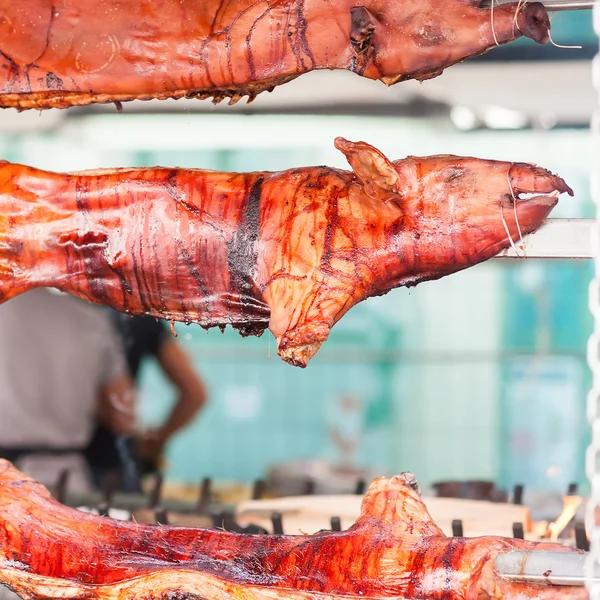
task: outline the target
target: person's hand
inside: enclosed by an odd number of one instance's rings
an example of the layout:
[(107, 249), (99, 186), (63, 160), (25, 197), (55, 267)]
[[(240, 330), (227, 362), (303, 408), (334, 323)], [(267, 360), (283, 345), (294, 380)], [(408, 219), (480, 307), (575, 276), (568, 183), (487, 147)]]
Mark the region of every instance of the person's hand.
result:
[(139, 458), (143, 460), (158, 463), (162, 456), (166, 440), (159, 430), (154, 430), (150, 429), (142, 433), (137, 442)]
[(102, 396), (100, 405), (98, 411), (98, 419), (118, 435), (131, 435), (134, 433), (136, 424), (136, 412), (137, 396), (134, 388), (131, 386), (130, 381), (127, 377), (123, 377), (116, 380), (102, 390)]

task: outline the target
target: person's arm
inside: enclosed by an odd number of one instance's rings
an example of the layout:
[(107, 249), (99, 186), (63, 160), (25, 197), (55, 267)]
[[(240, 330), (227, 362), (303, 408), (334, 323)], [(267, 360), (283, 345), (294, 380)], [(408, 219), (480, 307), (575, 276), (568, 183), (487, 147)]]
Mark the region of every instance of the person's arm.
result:
[(164, 374), (177, 390), (178, 395), (177, 400), (168, 417), (162, 426), (146, 431), (139, 441), (138, 450), (139, 455), (142, 459), (155, 463), (161, 455), (165, 445), (171, 437), (189, 424), (206, 403), (207, 399), (206, 388), (202, 380), (196, 372), (187, 354), (181, 346), (168, 332), (162, 323), (152, 324), (151, 340), (148, 346), (155, 356)]
[(99, 347), (99, 357), (102, 367), (98, 393), (97, 418), (99, 422), (118, 435), (132, 435), (136, 428), (136, 390), (128, 369), (123, 347), (108, 317), (103, 314), (102, 333), (99, 337), (102, 341)]
[(156, 357), (165, 375), (178, 391), (178, 399), (165, 423), (148, 434), (155, 439), (158, 444), (163, 445), (176, 433), (188, 425), (205, 405), (207, 400), (206, 387), (194, 368), (186, 352), (174, 338), (170, 337), (163, 340), (157, 352)]
[(135, 391), (130, 376), (125, 373), (112, 380), (101, 387), (100, 392), (97, 420), (118, 435), (132, 435), (135, 430), (136, 421), (135, 402)]

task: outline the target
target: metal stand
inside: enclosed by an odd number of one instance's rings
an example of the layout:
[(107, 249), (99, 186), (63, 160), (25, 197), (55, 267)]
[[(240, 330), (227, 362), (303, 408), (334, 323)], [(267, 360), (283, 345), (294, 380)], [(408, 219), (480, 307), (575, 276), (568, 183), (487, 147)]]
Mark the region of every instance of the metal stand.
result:
[[(593, 576), (600, 566), (600, 528), (597, 524), (596, 514), (600, 504), (600, 163), (600, 107), (593, 117), (592, 128), (595, 144), (596, 168), (592, 178), (592, 197), (597, 206), (597, 219), (591, 231), (591, 244), (595, 261), (595, 275), (590, 284), (589, 291), (589, 307), (594, 319), (594, 330), (588, 342), (588, 363), (593, 375), (593, 385), (588, 395), (587, 404), (588, 419), (592, 429), (592, 440), (586, 456), (586, 470), (591, 486), (586, 516), (586, 527), (591, 537), (590, 551), (585, 564), (586, 585), (590, 593), (590, 600), (600, 600), (600, 583), (594, 581)], [(600, 94), (600, 53), (593, 63), (593, 79), (596, 88)], [(594, 10), (594, 27), (596, 34), (600, 36), (600, 4), (596, 3)]]

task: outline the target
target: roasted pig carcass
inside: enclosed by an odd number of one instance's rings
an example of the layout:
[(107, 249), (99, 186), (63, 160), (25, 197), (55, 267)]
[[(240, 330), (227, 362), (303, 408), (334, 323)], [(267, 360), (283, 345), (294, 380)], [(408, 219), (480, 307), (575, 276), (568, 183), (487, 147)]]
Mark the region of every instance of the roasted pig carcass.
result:
[(0, 302), (37, 286), (53, 287), (127, 313), (148, 315), (210, 327), (230, 324), (244, 334), (260, 334), (268, 327), (277, 339), (279, 355), (289, 363), (304, 367), (326, 339), (333, 325), (353, 306), (368, 297), (385, 294), (393, 288), (436, 279), (487, 260), (543, 223), (562, 192), (573, 193), (561, 178), (533, 165), (447, 156), (408, 159), (392, 162), (370, 145), (337, 138), (336, 145), (346, 155), (352, 171), (321, 167), (299, 168), (281, 172), (230, 173), (162, 168), (122, 169), (63, 174), (55, 174), (20, 165), (0, 163)]
[(138, 99), (189, 97), (223, 99), (251, 98), (310, 71), (321, 69), (343, 69), (389, 84), (408, 79), (424, 80), (439, 75), (446, 67), (525, 35), (542, 44), (549, 40), (550, 21), (542, 3), (520, 1), (488, 9), (479, 8), (480, 0), (71, 0), (0, 0), (0, 107), (45, 109)]
[(559, 599), (582, 600), (588, 596), (584, 589), (509, 582), (498, 575), (493, 562), (498, 554), (515, 549), (526, 550), (540, 549), (566, 551), (563, 546), (497, 537), (447, 538), (432, 520), (409, 474), (373, 481), (366, 495), (358, 521), (347, 531), (298, 536), (249, 535), (215, 530), (146, 525), (93, 516), (58, 504), (43, 487), (5, 461), (0, 461), (0, 581), (27, 600), (55, 598), (97, 600), (198, 598), (204, 600), (244, 599), (249, 600), (312, 600), (373, 599), (416, 600)]

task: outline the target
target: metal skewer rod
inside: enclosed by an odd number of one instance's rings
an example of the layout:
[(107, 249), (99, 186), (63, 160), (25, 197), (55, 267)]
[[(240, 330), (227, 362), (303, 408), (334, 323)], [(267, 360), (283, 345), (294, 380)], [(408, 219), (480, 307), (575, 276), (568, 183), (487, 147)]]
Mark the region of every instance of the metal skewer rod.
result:
[[(519, 257), (535, 258), (590, 259), (594, 257), (591, 241), (591, 231), (595, 221), (591, 219), (549, 219), (537, 232), (524, 236), (524, 253), (520, 241), (515, 242), (519, 253)], [(498, 254), (496, 258), (501, 259), (518, 259), (512, 246)]]
[[(588, 10), (593, 9), (594, 4), (593, 0), (588, 1), (574, 0), (543, 0), (542, 3), (548, 11), (556, 12), (561, 11)], [(494, 0), (494, 6), (498, 6), (511, 3), (515, 3), (515, 0)], [(490, 8), (493, 0), (483, 0), (480, 8)]]
[[(585, 586), (585, 563), (587, 554), (583, 552), (551, 551), (532, 550), (534, 551), (511, 551), (500, 554), (495, 558), (496, 570), (500, 576), (511, 581), (526, 583), (540, 583), (558, 586)], [(600, 582), (600, 571), (594, 574), (594, 582)]]

